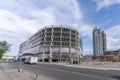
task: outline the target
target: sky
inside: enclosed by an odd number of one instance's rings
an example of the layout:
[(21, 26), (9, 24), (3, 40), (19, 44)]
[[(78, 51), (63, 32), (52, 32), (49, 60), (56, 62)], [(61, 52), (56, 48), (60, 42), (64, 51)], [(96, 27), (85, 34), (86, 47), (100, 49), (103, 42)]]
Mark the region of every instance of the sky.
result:
[(26, 40), (35, 33), (39, 30), (45, 26), (56, 25), (68, 25), (77, 29), (78, 30), (80, 35), (83, 39), (83, 46), (84, 50), (83, 54), (85, 55), (88, 54), (92, 54), (93, 50), (92, 36), (92, 32), (93, 28), (97, 26), (103, 30), (104, 31), (105, 31), (107, 38), (107, 50), (115, 50), (120, 49), (120, 0), (0, 0), (0, 41), (4, 40), (7, 41), (12, 45), (9, 52), (7, 52), (7, 54), (12, 55), (17, 55), (19, 51), (19, 46), (22, 42)]

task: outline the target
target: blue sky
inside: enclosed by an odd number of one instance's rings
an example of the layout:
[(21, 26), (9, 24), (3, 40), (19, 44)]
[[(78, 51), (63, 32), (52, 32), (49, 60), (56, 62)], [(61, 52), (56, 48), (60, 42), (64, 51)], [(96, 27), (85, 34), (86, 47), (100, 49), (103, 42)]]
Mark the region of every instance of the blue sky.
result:
[(120, 49), (120, 43), (119, 45), (120, 39), (120, 0), (46, 0), (48, 1), (44, 0), (0, 0), (0, 40), (5, 40), (12, 44), (10, 51), (10, 52), (6, 53), (12, 55), (17, 55), (19, 50), (19, 44), (26, 40), (33, 34), (43, 27), (49, 25), (60, 25), (58, 24), (64, 25), (68, 25), (78, 29), (78, 30), (80, 34), (83, 38), (84, 54), (92, 54), (92, 31), (95, 26), (97, 26), (104, 30), (107, 36), (107, 49), (109, 50)]

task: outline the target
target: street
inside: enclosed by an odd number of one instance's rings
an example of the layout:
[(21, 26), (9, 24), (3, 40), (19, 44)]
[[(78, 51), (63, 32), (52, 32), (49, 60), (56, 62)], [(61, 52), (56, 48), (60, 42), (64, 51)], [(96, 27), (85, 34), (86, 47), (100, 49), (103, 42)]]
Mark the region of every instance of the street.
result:
[[(45, 78), (45, 76), (48, 77), (48, 80), (120, 80), (120, 71), (116, 71), (110, 70), (112, 71), (108, 70), (110, 71), (106, 70), (100, 70), (88, 69), (78, 68), (72, 67), (68, 67), (60, 65), (51, 64), (47, 63), (49, 64), (43, 63), (39, 63), (35, 65), (25, 64), (23, 64), (24, 70), (31, 71), (29, 72), (36, 73), (34, 72), (39, 71), (39, 75), (43, 75)], [(19, 68), (19, 62), (12, 62), (9, 64), (15, 68)]]

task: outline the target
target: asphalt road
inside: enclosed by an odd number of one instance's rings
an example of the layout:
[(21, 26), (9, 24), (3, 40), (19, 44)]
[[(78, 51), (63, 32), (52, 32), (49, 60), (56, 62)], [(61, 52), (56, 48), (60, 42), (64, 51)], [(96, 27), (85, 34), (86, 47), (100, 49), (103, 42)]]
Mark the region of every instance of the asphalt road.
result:
[[(34, 72), (39, 71), (39, 75), (44, 75), (50, 78), (47, 79), (49, 80), (120, 80), (120, 71), (100, 70), (88, 69), (80, 68), (70, 67), (59, 65), (52, 64), (48, 64), (38, 63), (40, 64), (33, 65), (27, 64), (23, 64), (25, 70), (27, 70), (31, 72)], [(19, 63), (17, 62), (11, 62), (13, 63), (9, 63), (15, 68), (18, 68), (19, 67)]]

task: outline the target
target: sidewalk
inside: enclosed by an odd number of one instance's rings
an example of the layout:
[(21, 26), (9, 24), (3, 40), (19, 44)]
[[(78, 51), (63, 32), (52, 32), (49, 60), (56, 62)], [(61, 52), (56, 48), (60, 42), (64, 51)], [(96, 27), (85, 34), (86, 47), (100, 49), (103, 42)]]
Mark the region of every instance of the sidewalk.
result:
[(120, 71), (120, 66), (118, 65), (66, 65), (67, 67), (71, 67), (84, 68), (92, 69), (103, 70), (115, 70)]
[(0, 80), (35, 80), (35, 79), (32, 73), (26, 71), (20, 72), (19, 73), (17, 69), (15, 69), (7, 63), (0, 63)]
[[(0, 63), (0, 80), (36, 80), (36, 76), (36, 72), (32, 71), (34, 72), (31, 72), (27, 70), (24, 69), (23, 72), (18, 72), (18, 69), (14, 69), (14, 66), (13, 66), (8, 63)], [(37, 80), (58, 80), (54, 78), (43, 74), (39, 72), (38, 77), (38, 79)]]
[(88, 63), (84, 64), (86, 63), (80, 64), (75, 64), (61, 63), (53, 63), (55, 62), (48, 63), (40, 62), (44, 64), (49, 64), (60, 65), (68, 67), (72, 67), (83, 68), (91, 69), (104, 70), (115, 70), (120, 71), (120, 62), (116, 63), (110, 63), (112, 62), (107, 63), (103, 63), (99, 62), (92, 64), (93, 63)]

